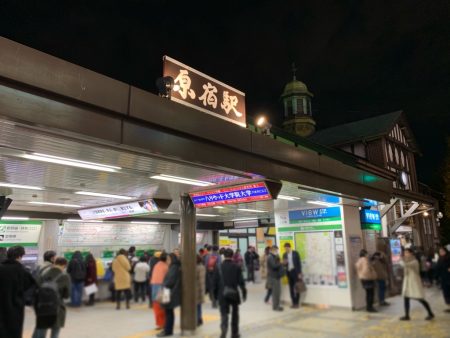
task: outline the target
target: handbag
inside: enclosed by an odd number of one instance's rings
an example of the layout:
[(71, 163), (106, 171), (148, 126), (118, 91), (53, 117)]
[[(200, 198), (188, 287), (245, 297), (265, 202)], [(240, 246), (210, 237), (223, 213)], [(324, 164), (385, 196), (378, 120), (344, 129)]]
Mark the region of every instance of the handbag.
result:
[(307, 288), (305, 283), (304, 283), (303, 279), (300, 279), (296, 282), (295, 287), (296, 292), (300, 294), (301, 293), (306, 292)]
[(93, 284), (89, 285), (84, 288), (86, 295), (89, 296), (92, 294), (94, 294), (98, 292), (98, 288), (96, 284), (94, 282)]
[(161, 291), (162, 291), (161, 302), (159, 303), (163, 304), (167, 304), (170, 303), (171, 299), (171, 289), (164, 287), (163, 287)]
[(224, 299), (228, 301), (228, 302), (237, 303), (239, 302), (239, 294), (238, 290), (228, 286), (224, 286), (223, 293), (223, 295)]

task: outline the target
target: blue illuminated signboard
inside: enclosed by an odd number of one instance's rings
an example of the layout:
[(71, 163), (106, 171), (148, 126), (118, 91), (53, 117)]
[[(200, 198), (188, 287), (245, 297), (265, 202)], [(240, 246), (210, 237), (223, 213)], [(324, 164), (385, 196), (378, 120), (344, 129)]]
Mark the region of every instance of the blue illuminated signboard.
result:
[(366, 209), (362, 209), (360, 212), (361, 228), (365, 230), (372, 230), (381, 231), (381, 219), (380, 212), (375, 210)]

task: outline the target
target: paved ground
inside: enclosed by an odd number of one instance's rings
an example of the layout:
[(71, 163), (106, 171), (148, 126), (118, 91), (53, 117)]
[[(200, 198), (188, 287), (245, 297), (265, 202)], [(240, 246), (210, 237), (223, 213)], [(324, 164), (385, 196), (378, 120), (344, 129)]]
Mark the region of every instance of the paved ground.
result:
[[(427, 298), (430, 302), (437, 318), (431, 322), (424, 321), (426, 315), (420, 304), (413, 301), (411, 310), (412, 322), (401, 322), (397, 319), (403, 314), (403, 303), (400, 297), (390, 298), (391, 306), (383, 308), (381, 312), (374, 314), (368, 314), (364, 312), (353, 312), (347, 309), (335, 308), (326, 309), (309, 306), (304, 306), (300, 309), (294, 310), (286, 308), (284, 312), (272, 312), (270, 305), (265, 305), (262, 301), (264, 291), (261, 284), (249, 285), (249, 299), (241, 308), (241, 331), (242, 337), (262, 338), (288, 337), (363, 337), (367, 338), (378, 337), (388, 338), (407, 337), (450, 337), (450, 313), (445, 313), (442, 295), (439, 290), (434, 288), (427, 290)], [(84, 307), (80, 309), (69, 309), (68, 318), (66, 325), (61, 334), (61, 338), (139, 338), (154, 337), (156, 333), (153, 314), (147, 305), (134, 304), (130, 310), (116, 311), (113, 303), (98, 303), (95, 307)], [(204, 317), (205, 323), (198, 331), (196, 337), (206, 338), (219, 336), (219, 327), (220, 317), (218, 311), (213, 309), (208, 302), (204, 307)], [(30, 338), (34, 324), (34, 313), (27, 308), (24, 338)], [(179, 336), (178, 328), (175, 335)], [(176, 312), (177, 319), (180, 312)]]

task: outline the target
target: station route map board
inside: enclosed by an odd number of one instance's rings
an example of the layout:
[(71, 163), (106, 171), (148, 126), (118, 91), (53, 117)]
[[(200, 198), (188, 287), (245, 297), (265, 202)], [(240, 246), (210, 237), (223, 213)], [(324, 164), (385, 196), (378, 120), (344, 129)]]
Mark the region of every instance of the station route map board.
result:
[(59, 241), (59, 245), (63, 247), (105, 246), (125, 245), (129, 246), (134, 245), (162, 245), (164, 240), (164, 235), (165, 231), (163, 226), (159, 225), (145, 224), (138, 224), (96, 223), (65, 223)]
[(301, 232), (299, 233), (295, 233), (295, 246), (302, 259), (302, 271), (305, 283), (311, 285), (321, 285), (332, 286), (336, 285), (335, 263), (331, 253), (334, 251), (333, 244), (333, 232)]

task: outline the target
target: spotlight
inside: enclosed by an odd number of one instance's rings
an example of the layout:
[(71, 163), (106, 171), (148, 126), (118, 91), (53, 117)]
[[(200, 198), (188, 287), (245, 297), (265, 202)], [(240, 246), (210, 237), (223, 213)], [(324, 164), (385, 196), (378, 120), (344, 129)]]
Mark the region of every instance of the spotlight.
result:
[(429, 216), (429, 214), (426, 210), (424, 213), (423, 211), (423, 216), (425, 217)]
[(176, 90), (175, 91), (179, 90), (179, 86), (174, 86), (174, 80), (171, 76), (167, 76), (165, 77), (161, 77), (156, 80), (156, 85), (158, 89), (159, 95), (159, 96), (170, 99), (172, 90)]
[(272, 126), (269, 122), (266, 116), (262, 115), (260, 116), (258, 116), (255, 121), (256, 121), (256, 126), (262, 129), (263, 130), (263, 134), (270, 136), (270, 129)]

